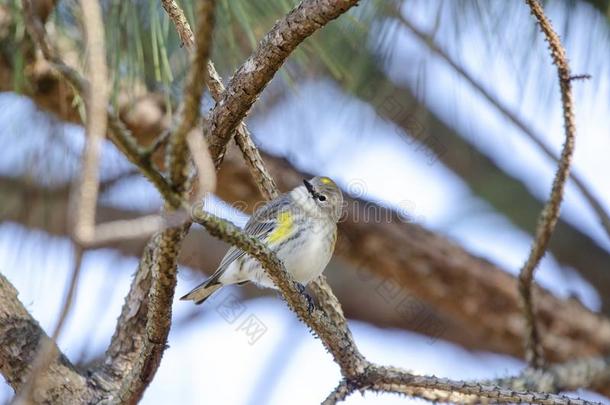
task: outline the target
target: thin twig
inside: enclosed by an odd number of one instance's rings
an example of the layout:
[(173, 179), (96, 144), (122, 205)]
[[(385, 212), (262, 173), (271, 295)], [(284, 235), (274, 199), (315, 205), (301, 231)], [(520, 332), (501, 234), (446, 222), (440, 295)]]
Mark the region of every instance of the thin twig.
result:
[(366, 389), (376, 392), (400, 393), (410, 396), (422, 398), (433, 402), (467, 404), (494, 403), (546, 404), (563, 405), (600, 404), (597, 402), (587, 401), (562, 395), (524, 391), (518, 391), (485, 384), (477, 381), (472, 382), (451, 380), (432, 376), (423, 376), (415, 375), (397, 368), (372, 365), (361, 379), (351, 382), (359, 389)]
[[(258, 149), (254, 143), (247, 127), (243, 121), (238, 126), (235, 133), (235, 140), (245, 159), (250, 172), (264, 198), (269, 200), (278, 196), (279, 192), (273, 179), (266, 167)], [(221, 78), (217, 72), (213, 63), (209, 62), (207, 66), (208, 70), (208, 86), (213, 97), (217, 103), (221, 102), (225, 89)], [(220, 161), (216, 160), (217, 164)]]
[(196, 37), (195, 35), (196, 48), (184, 87), (181, 119), (169, 140), (169, 147), (167, 155), (168, 168), (172, 185), (179, 191), (183, 191), (188, 174), (187, 164), (188, 160), (188, 147), (186, 139), (187, 135), (197, 124), (200, 113), (200, 105), (206, 81), (207, 72), (205, 68), (210, 54), (214, 22), (215, 0), (202, 0), (197, 2), (198, 6), (197, 15), (198, 19)]
[(196, 127), (191, 130), (187, 136), (187, 142), (197, 170), (198, 186), (194, 198), (197, 202), (204, 198), (207, 193), (214, 192), (216, 188), (216, 171), (206, 143), (205, 138), (201, 136), (201, 129)]
[[(180, 199), (163, 176), (154, 168), (149, 158), (139, 145), (133, 136), (118, 117), (112, 108), (108, 105), (108, 127), (111, 131), (109, 138), (115, 145), (127, 158), (131, 162), (139, 168), (143, 175), (151, 181), (163, 197), (167, 201), (174, 207), (178, 207), (182, 204)], [(32, 38), (41, 51), (46, 59), (79, 94), (87, 94), (89, 83), (74, 69), (63, 62), (58, 53), (47, 41), (44, 27), (33, 11), (31, 0), (23, 0), (26, 19), (26, 27)]]
[[(277, 197), (279, 193), (272, 177), (267, 170), (260, 154), (253, 141), (248, 129), (243, 121), (242, 121), (237, 128), (235, 135), (235, 139), (247, 163), (251, 174), (255, 180), (264, 198), (269, 199)], [(173, 0), (162, 0), (162, 4), (175, 26), (179, 36), (188, 50), (192, 50), (193, 38), (193, 34), (183, 11)], [(226, 89), (212, 61), (208, 60), (207, 65), (207, 84), (213, 98), (217, 103), (221, 101), (224, 93)], [(161, 136), (155, 144), (153, 151), (158, 148), (158, 144), (165, 141)]]
[(569, 172), (571, 160), (573, 154), (576, 132), (573, 101), (571, 91), (570, 70), (565, 51), (558, 36), (554, 31), (541, 6), (537, 0), (525, 0), (536, 18), (549, 44), (553, 61), (557, 67), (561, 93), (565, 130), (565, 139), (558, 168), (554, 179), (550, 197), (540, 216), (537, 227), (535, 240), (528, 257), (520, 272), (519, 279), (519, 288), (522, 298), (526, 323), (526, 358), (531, 367), (538, 368), (544, 365), (542, 345), (532, 302), (532, 284), (534, 271), (545, 252), (559, 215), (565, 185)]
[(569, 76), (571, 81), (582, 80), (589, 80), (593, 77), (589, 74), (584, 73), (586, 74), (581, 74)]
[(83, 254), (83, 248), (76, 243), (74, 246), (74, 260), (67, 293), (62, 304), (57, 322), (54, 328), (51, 338), (42, 340), (32, 361), (32, 368), (23, 387), (18, 393), (13, 403), (21, 405), (33, 403), (33, 395), (42, 375), (46, 373), (54, 359), (60, 354), (56, 343), (61, 335), (68, 315), (72, 307), (77, 290), (79, 278), (81, 270)]
[(178, 34), (181, 40), (181, 45), (190, 48), (194, 46), (195, 42), (194, 36), (187, 19), (183, 11), (177, 3), (173, 0), (161, 0), (163, 7), (166, 11), (170, 18), (173, 22), (176, 28)]
[(85, 94), (87, 115), (86, 116), (86, 141), (82, 161), (81, 174), (75, 207), (75, 216), (74, 237), (78, 243), (88, 243), (94, 239), (95, 231), (95, 217), (99, 185), (99, 171), (100, 153), (107, 128), (107, 108), (109, 99), (108, 78), (104, 40), (104, 31), (100, 3), (96, 0), (81, 0), (81, 7), (85, 32), (87, 55), (87, 64), (90, 84), (89, 91)]
[[(487, 90), (484, 85), (471, 75), (456, 61), (436, 43), (433, 37), (417, 28), (401, 13), (396, 13), (400, 22), (442, 59), (474, 88), (493, 106), (504, 116), (518, 128), (550, 159), (557, 163), (559, 162), (559, 158), (549, 147), (543, 140), (542, 136), (538, 134), (498, 99)], [(569, 176), (597, 216), (600, 224), (610, 239), (610, 217), (599, 200), (576, 172), (572, 170)], [(570, 76), (570, 80), (586, 79), (590, 78), (590, 74)]]
[(322, 403), (322, 405), (334, 405), (345, 400), (349, 395), (355, 391), (356, 387), (352, 384), (346, 379), (342, 379), (337, 386), (327, 397)]

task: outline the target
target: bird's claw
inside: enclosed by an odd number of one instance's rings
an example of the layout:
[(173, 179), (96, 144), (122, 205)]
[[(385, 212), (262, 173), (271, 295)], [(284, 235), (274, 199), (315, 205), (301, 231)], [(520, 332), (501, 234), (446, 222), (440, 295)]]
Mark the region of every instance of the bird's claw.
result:
[(315, 308), (315, 303), (313, 297), (307, 292), (305, 287), (303, 284), (297, 283), (297, 290), (298, 290), (300, 294), (304, 295), (305, 299), (307, 300), (308, 312), (311, 315)]

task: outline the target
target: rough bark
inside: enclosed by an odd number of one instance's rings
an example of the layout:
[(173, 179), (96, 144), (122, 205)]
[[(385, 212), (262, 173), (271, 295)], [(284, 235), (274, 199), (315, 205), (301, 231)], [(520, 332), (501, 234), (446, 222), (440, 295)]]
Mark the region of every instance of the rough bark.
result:
[(302, 2), (282, 19), (278, 21), (265, 37), (261, 41), (254, 52), (232, 77), (228, 84), (222, 99), (210, 113), (208, 139), (211, 155), (216, 157), (215, 161), (216, 167), (222, 161), (227, 144), (234, 131), (246, 115), (264, 88), (285, 61), (289, 54), (310, 35), (357, 4), (358, 0), (313, 0)]
[(62, 402), (67, 403), (76, 403), (82, 399), (91, 398), (86, 378), (78, 373), (68, 359), (63, 355), (38, 324), (31, 316), (17, 298), (17, 291), (4, 276), (0, 274), (0, 371), (10, 386), (17, 391), (25, 384), (29, 375), (33, 368), (34, 361), (41, 346), (50, 344), (53, 353), (49, 368), (40, 375), (39, 383), (33, 393), (32, 398), (39, 403), (53, 404)]

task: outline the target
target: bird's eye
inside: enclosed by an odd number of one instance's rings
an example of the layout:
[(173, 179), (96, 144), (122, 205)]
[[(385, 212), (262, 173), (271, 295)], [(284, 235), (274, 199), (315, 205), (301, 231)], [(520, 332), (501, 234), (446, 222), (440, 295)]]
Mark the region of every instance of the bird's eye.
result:
[(326, 201), (327, 197), (326, 199), (326, 196), (320, 194), (319, 196), (318, 194), (318, 200), (324, 202), (322, 201)]

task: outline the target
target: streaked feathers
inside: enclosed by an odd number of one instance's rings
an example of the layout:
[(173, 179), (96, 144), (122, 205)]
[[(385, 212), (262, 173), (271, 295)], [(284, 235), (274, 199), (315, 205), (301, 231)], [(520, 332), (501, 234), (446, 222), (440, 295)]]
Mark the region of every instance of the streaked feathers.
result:
[[(254, 212), (244, 228), (244, 232), (264, 242), (275, 252), (286, 268), (299, 283), (306, 284), (323, 271), (331, 257), (336, 239), (336, 225), (342, 205), (342, 195), (340, 190), (332, 180), (326, 177), (314, 177), (310, 182), (304, 181), (305, 185), (297, 187), (289, 193), (282, 194)], [(212, 276), (180, 299), (192, 300), (199, 304), (203, 302), (223, 285), (234, 284), (242, 284), (251, 280), (260, 286), (276, 288), (259, 262), (238, 248), (231, 247)]]

